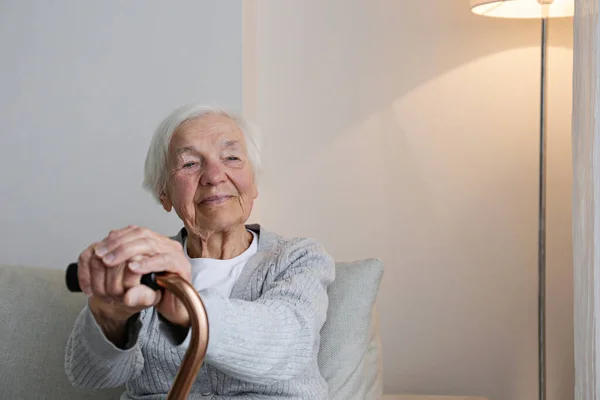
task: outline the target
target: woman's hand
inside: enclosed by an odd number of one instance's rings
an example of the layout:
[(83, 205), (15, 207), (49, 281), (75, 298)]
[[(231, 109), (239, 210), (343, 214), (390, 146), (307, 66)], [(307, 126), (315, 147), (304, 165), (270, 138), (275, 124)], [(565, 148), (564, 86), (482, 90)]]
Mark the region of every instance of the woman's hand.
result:
[(83, 291), (103, 301), (90, 302), (95, 304), (98, 311), (103, 311), (116, 321), (125, 321), (131, 316), (143, 309), (154, 306), (160, 314), (172, 323), (189, 328), (189, 316), (184, 306), (172, 293), (155, 291), (140, 283), (141, 275), (153, 272), (173, 272), (191, 282), (191, 266), (179, 242), (144, 228), (130, 226), (122, 229), (113, 231), (101, 241), (91, 246), (81, 256), (79, 262), (79, 282)]

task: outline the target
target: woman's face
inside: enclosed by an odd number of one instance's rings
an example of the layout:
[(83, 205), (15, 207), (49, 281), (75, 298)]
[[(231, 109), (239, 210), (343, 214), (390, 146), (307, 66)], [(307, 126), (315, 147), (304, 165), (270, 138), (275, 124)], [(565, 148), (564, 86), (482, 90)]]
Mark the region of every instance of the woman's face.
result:
[(172, 137), (169, 148), (168, 164), (169, 176), (165, 191), (161, 197), (161, 202), (166, 211), (170, 211), (173, 207), (189, 232), (201, 237), (212, 233), (230, 230), (246, 222), (250, 214), (254, 200), (258, 194), (254, 178), (253, 168), (247, 154), (247, 149), (244, 135), (233, 121), (225, 116), (211, 115), (188, 120), (179, 126)]

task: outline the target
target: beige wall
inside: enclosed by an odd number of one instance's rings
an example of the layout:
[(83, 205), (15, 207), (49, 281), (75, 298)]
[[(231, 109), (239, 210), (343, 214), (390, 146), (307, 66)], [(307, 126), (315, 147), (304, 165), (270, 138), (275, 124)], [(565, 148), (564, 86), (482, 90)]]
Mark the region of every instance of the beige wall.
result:
[[(387, 392), (484, 395), (496, 400), (531, 400), (537, 395), (536, 295), (537, 193), (539, 69), (539, 22), (484, 19), (470, 14), (467, 1), (416, 2), (412, 1), (296, 1), (264, 0), (246, 3), (244, 106), (264, 130), (264, 165), (259, 202), (254, 218), (273, 230), (290, 235), (307, 235), (320, 240), (338, 260), (379, 257), (385, 261), (386, 271), (379, 298), (384, 354), (385, 387)], [(551, 23), (548, 190), (548, 347), (548, 400), (572, 398), (573, 373), (572, 336), (571, 180), (570, 145), (572, 22), (568, 20)]]

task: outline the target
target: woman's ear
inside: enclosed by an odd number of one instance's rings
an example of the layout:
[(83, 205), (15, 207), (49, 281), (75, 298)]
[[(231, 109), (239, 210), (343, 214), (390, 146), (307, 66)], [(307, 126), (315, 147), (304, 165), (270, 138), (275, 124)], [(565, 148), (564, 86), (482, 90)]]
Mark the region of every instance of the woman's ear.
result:
[(167, 195), (165, 190), (163, 189), (161, 192), (160, 197), (160, 201), (165, 211), (170, 212), (172, 209), (172, 204), (170, 200), (168, 195)]
[(252, 187), (252, 198), (255, 200), (258, 196), (258, 188), (256, 180), (256, 176), (253, 176)]

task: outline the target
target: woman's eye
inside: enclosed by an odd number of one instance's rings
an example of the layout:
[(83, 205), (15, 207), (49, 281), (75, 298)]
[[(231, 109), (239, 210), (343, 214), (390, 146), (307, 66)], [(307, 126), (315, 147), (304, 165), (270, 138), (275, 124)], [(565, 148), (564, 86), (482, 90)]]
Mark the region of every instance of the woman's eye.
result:
[(230, 156), (226, 158), (226, 160), (231, 161), (237, 161), (241, 159), (235, 156)]
[(188, 162), (184, 164), (183, 163), (183, 168), (188, 168), (192, 167), (196, 165), (196, 162)]

